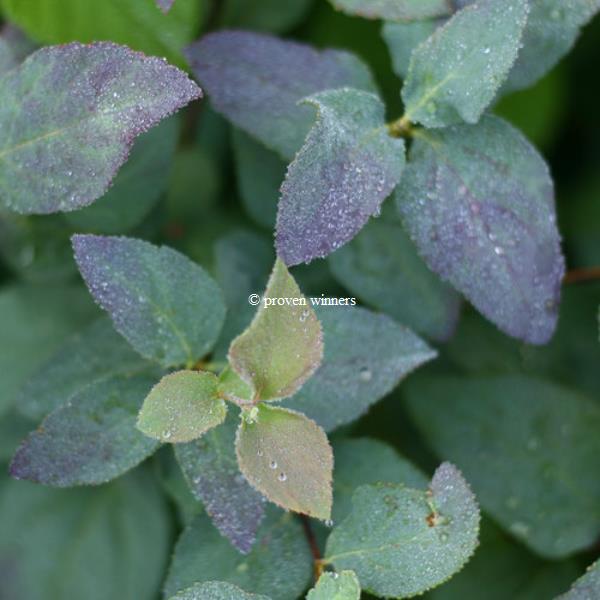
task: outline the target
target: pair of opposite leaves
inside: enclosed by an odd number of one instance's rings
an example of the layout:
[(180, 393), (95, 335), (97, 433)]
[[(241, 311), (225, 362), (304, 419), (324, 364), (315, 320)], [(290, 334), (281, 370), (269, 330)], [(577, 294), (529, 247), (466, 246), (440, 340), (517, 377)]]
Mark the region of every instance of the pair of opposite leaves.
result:
[(240, 468), (246, 479), (268, 499), (285, 508), (326, 520), (330, 518), (332, 499), (331, 483), (333, 466), (333, 455), (325, 433), (315, 422), (300, 413), (266, 404), (293, 395), (320, 365), (323, 353), (322, 329), (316, 315), (282, 261), (277, 259), (263, 298), (286, 299), (286, 303), (267, 306), (262, 302), (250, 326), (231, 343), (228, 357), (229, 365), (219, 376), (207, 371), (182, 370), (165, 376), (149, 393), (140, 412), (138, 428), (147, 435), (165, 442), (180, 443), (191, 441), (224, 422), (227, 413), (226, 400), (238, 405), (242, 410), (236, 441), (236, 451)]

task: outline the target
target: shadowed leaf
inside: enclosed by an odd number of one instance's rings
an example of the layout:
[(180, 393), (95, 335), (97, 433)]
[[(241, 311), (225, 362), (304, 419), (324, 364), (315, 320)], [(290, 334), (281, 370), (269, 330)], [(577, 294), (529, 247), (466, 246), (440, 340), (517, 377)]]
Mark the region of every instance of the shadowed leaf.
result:
[(104, 483), (117, 477), (136, 466), (156, 449), (158, 444), (144, 436), (135, 427), (136, 416), (144, 397), (152, 385), (153, 377), (143, 376), (134, 378), (116, 377), (97, 382), (81, 390), (48, 416), (36, 431), (32, 432), (19, 447), (11, 463), (10, 472), (13, 477), (58, 487), (64, 487)]
[(190, 488), (195, 497), (203, 503), (207, 513), (221, 533), (242, 553), (247, 553), (251, 550), (256, 538), (256, 534), (264, 515), (264, 499), (255, 489), (251, 487), (240, 472), (235, 453), (235, 435), (238, 421), (232, 414), (224, 424), (206, 433), (200, 440), (187, 444), (179, 444), (175, 446), (176, 456)]
[(474, 495), (458, 470), (450, 463), (443, 463), (435, 472), (428, 491), (421, 491), (394, 484), (363, 485), (353, 494), (353, 509), (349, 516), (333, 530), (327, 542), (325, 560), (337, 569), (352, 569), (357, 575), (363, 589), (378, 596), (393, 597), (409, 597), (420, 594), (443, 583), (463, 567), (477, 547), (480, 515)]
[[(6, 207), (21, 213), (48, 213), (71, 210), (88, 205), (105, 193), (120, 167), (125, 161), (135, 138), (167, 116), (201, 95), (200, 89), (181, 71), (156, 58), (151, 58), (111, 43), (98, 43), (85, 46), (74, 42), (68, 45), (41, 49), (33, 54), (19, 67), (0, 76), (0, 128), (5, 132), (0, 141), (0, 202)], [(49, 90), (61, 90), (59, 95), (49, 94)]]
[(330, 0), (334, 7), (348, 14), (367, 18), (405, 21), (420, 20), (450, 14), (450, 8), (448, 0)]
[(313, 419), (327, 431), (356, 420), (367, 411), (369, 407), (389, 393), (408, 373), (436, 357), (436, 352), (410, 330), (400, 325), (385, 315), (375, 313), (359, 307), (317, 307), (318, 317), (322, 324), (324, 336), (324, 357), (321, 365), (315, 373), (293, 397), (284, 401), (284, 406), (298, 410)]
[(278, 210), (276, 244), (278, 252), (286, 264), (294, 265), (327, 255), (353, 238), (373, 214), (379, 214), (381, 203), (393, 190), (400, 180), (405, 161), (405, 140), (390, 137), (385, 123), (384, 106), (376, 95), (354, 89), (347, 88), (320, 93), (305, 100), (317, 109), (317, 120), (304, 145), (288, 168), (286, 178), (282, 186)]
[(475, 124), (492, 101), (516, 59), (527, 18), (528, 0), (481, 0), (457, 13), (413, 52), (407, 77), (402, 93), (406, 109), (406, 118), (429, 127), (442, 127), (463, 121)]
[(193, 365), (211, 349), (219, 335), (225, 317), (225, 309), (221, 291), (211, 277), (199, 266), (183, 255), (167, 247), (158, 247), (141, 240), (131, 238), (88, 235), (75, 235), (72, 239), (76, 259), (82, 275), (96, 301), (109, 313), (116, 328), (142, 356), (155, 360), (165, 366)]
[(266, 596), (247, 593), (238, 587), (232, 584), (224, 582), (210, 581), (212, 582), (199, 583), (171, 597), (170, 600), (271, 600)]
[(284, 41), (268, 35), (241, 31), (221, 31), (206, 35), (203, 39), (187, 48), (186, 54), (195, 74), (206, 88), (216, 109), (239, 127), (288, 159), (292, 158), (300, 147), (314, 120), (312, 108), (298, 104), (299, 100), (320, 91), (348, 86), (368, 91), (376, 91), (369, 70), (359, 59), (346, 52), (334, 50), (317, 51), (306, 45), (290, 41)]
[(402, 184), (396, 193), (397, 205), (408, 231), (429, 267), (463, 293), (477, 309), (506, 333), (533, 344), (545, 344), (552, 336), (556, 325), (564, 265), (556, 223), (553, 184), (544, 160), (522, 135), (505, 122), (494, 117), (486, 117), (476, 126), (456, 126), (440, 131), (422, 132), (415, 141)]
[(252, 386), (257, 397), (262, 400), (272, 400), (286, 397), (297, 391), (319, 366), (323, 353), (322, 333), (320, 324), (308, 301), (301, 293), (296, 283), (281, 260), (277, 259), (259, 308), (250, 326), (232, 342), (229, 352), (229, 363), (242, 379)]
[(324, 520), (330, 518), (332, 499), (331, 481), (333, 466), (333, 457), (331, 448), (324, 432), (318, 425), (300, 413), (259, 404), (255, 420), (242, 419), (238, 430), (236, 448), (240, 469), (250, 483), (271, 501), (285, 508)]
[(137, 423), (138, 429), (148, 436), (164, 442), (179, 443), (192, 441), (223, 422), (226, 416), (227, 410), (225, 403), (217, 394), (217, 378), (213, 373), (196, 371), (179, 371), (165, 376), (152, 389), (145, 399)]
[(361, 591), (359, 582), (354, 571), (343, 571), (339, 573), (332, 573), (326, 572), (321, 575), (314, 589), (310, 590), (306, 598), (308, 600), (360, 600)]

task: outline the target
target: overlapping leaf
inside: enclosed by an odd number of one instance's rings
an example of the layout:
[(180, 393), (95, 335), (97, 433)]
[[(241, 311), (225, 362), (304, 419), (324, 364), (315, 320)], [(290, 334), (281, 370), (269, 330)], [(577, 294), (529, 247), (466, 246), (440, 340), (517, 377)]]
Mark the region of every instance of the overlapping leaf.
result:
[(217, 378), (213, 373), (197, 371), (178, 371), (165, 376), (152, 389), (145, 399), (137, 423), (138, 429), (148, 436), (165, 442), (180, 443), (192, 441), (223, 422), (226, 416), (227, 410), (225, 403), (217, 394)]
[(277, 219), (276, 247), (285, 264), (294, 265), (327, 255), (353, 238), (373, 214), (379, 214), (381, 203), (393, 190), (400, 180), (405, 161), (405, 149), (404, 140), (391, 137), (385, 125), (384, 105), (376, 95), (355, 89), (346, 88), (323, 92), (310, 97), (305, 101), (317, 108), (317, 120), (304, 145), (290, 165), (282, 187)]
[(320, 364), (323, 353), (323, 347), (321, 326), (310, 304), (300, 291), (297, 284), (281, 260), (277, 259), (259, 308), (254, 319), (248, 328), (232, 342), (229, 352), (229, 363), (242, 379), (252, 386), (257, 398), (264, 400), (280, 399), (292, 395), (311, 376)]
[(473, 553), (478, 543), (479, 511), (475, 498), (459, 471), (450, 463), (443, 463), (435, 473), (428, 491), (420, 491), (395, 484), (362, 485), (354, 494), (352, 513), (330, 533), (324, 560), (339, 569), (351, 569), (356, 573), (364, 590), (379, 596), (401, 598), (420, 594), (443, 583), (463, 567)]
[(214, 107), (236, 125), (281, 154), (284, 158), (291, 159), (300, 147), (314, 120), (312, 108), (297, 103), (303, 98), (323, 90), (347, 86), (368, 91), (376, 91), (371, 76), (364, 64), (351, 54), (338, 50), (317, 51), (308, 46), (290, 41), (283, 41), (269, 35), (239, 31), (222, 31), (210, 34), (188, 48), (186, 55), (197, 77), (207, 89)]
[(519, 375), (463, 379), (439, 376), (431, 380), (414, 380), (407, 385), (408, 407), (418, 427), (438, 453), (454, 461), (465, 473), (477, 494), (483, 508), (516, 537), (542, 556), (553, 558), (565, 557), (594, 543), (600, 532), (600, 485), (597, 478), (587, 476), (600, 469), (600, 439), (597, 434), (600, 423), (600, 409), (594, 401), (569, 390), (540, 380)]
[(546, 343), (553, 334), (556, 324), (564, 265), (556, 223), (553, 184), (543, 159), (521, 134), (503, 121), (494, 117), (486, 117), (476, 126), (461, 125), (434, 132), (430, 131), (420, 133), (411, 150), (411, 159), (396, 197), (397, 205), (409, 233), (429, 267), (464, 293), (477, 309), (508, 334), (533, 344)]
[(196, 584), (170, 598), (170, 600), (269, 600), (268, 596), (246, 593), (237, 586), (226, 582), (209, 581), (209, 582)]
[(385, 203), (380, 217), (371, 221), (351, 242), (330, 256), (329, 261), (332, 273), (337, 280), (358, 297), (391, 316), (399, 322), (430, 338), (445, 340), (451, 335), (458, 319), (460, 299), (457, 293), (430, 270), (419, 256), (415, 247), (402, 225), (393, 203)]
[(330, 0), (334, 7), (348, 14), (369, 18), (404, 21), (420, 20), (449, 14), (451, 10), (448, 0)]
[(578, 579), (573, 586), (567, 593), (560, 596), (555, 600), (593, 600), (600, 595), (600, 561), (597, 561), (589, 567), (585, 575)]
[[(46, 213), (71, 210), (87, 205), (103, 195), (126, 158), (135, 138), (165, 117), (200, 96), (200, 90), (183, 72), (159, 59), (146, 57), (127, 48), (110, 43), (98, 43), (86, 46), (74, 43), (69, 45), (45, 48), (31, 55), (23, 64), (0, 77), (0, 128), (4, 133), (0, 142), (0, 202), (4, 206), (21, 213)], [(60, 95), (48, 94), (49, 90), (60, 90)]]
[(482, 0), (458, 12), (413, 52), (406, 82), (402, 91), (402, 97), (406, 106), (406, 118), (429, 127), (442, 127), (463, 121), (475, 124), (492, 101), (515, 61), (518, 53), (529, 10), (527, 0)]
[(195, 497), (203, 503), (207, 513), (221, 533), (242, 553), (247, 553), (252, 549), (258, 529), (264, 515), (264, 500), (260, 494), (248, 484), (238, 468), (235, 452), (235, 434), (238, 420), (231, 416), (224, 424), (206, 433), (201, 439), (189, 444), (179, 444), (175, 446), (176, 456), (190, 488)]
[(76, 259), (83, 277), (96, 301), (109, 313), (116, 328), (140, 354), (165, 366), (192, 365), (212, 348), (220, 332), (226, 314), (221, 291), (203, 269), (178, 252), (166, 247), (158, 247), (143, 241), (131, 238), (88, 235), (77, 235), (72, 238)]
[(326, 572), (321, 575), (314, 589), (310, 590), (306, 598), (308, 600), (359, 600), (361, 593), (359, 582), (354, 572), (350, 571), (343, 571), (340, 573), (334, 573)]
[(324, 355), (322, 365), (294, 396), (284, 402), (283, 406), (298, 410), (313, 419), (327, 431), (358, 419), (372, 405), (392, 390), (402, 378), (421, 365), (435, 358), (436, 352), (411, 331), (384, 315), (375, 313), (359, 307), (323, 306), (317, 309), (317, 314), (323, 328), (324, 338)]
[(244, 556), (231, 546), (212, 526), (207, 516), (201, 514), (187, 527), (177, 542), (164, 589), (167, 598), (194, 584), (214, 580), (226, 581), (252, 593), (263, 594), (278, 600), (296, 600), (309, 585), (312, 572), (312, 558), (299, 521), (290, 514), (282, 512), (274, 507), (270, 507), (258, 534), (258, 539), (251, 552)]
[(136, 417), (145, 396), (153, 383), (153, 377), (141, 376), (133, 378), (118, 376), (94, 383), (78, 392), (46, 418), (37, 430), (31, 433), (19, 447), (11, 463), (10, 472), (13, 477), (59, 487), (105, 483), (117, 477), (136, 466), (156, 449), (158, 444), (138, 431), (135, 426)]
[(245, 419), (241, 422), (236, 441), (236, 449), (240, 468), (248, 481), (271, 501), (284, 508), (309, 515), (327, 521), (331, 516), (332, 494), (331, 484), (333, 465), (333, 454), (325, 433), (317, 424), (300, 413), (259, 403), (256, 416), (253, 420)]

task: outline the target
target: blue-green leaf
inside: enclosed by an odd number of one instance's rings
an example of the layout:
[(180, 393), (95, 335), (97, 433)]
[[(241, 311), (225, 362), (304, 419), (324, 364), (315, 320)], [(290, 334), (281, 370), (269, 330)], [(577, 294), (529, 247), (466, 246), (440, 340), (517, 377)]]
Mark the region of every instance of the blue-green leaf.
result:
[(591, 565), (583, 576), (577, 580), (571, 589), (566, 593), (558, 597), (556, 600), (594, 600), (600, 596), (600, 561), (597, 561)]
[(446, 0), (330, 0), (334, 7), (348, 14), (367, 18), (406, 21), (413, 21), (446, 15), (451, 12), (450, 3)]
[(360, 585), (355, 573), (352, 571), (343, 571), (339, 573), (335, 572), (326, 572), (321, 575), (315, 587), (309, 591), (306, 600), (360, 600), (361, 592)]
[(270, 600), (267, 596), (252, 594), (245, 592), (237, 586), (225, 582), (212, 581), (204, 583), (198, 583), (172, 596), (169, 600)]

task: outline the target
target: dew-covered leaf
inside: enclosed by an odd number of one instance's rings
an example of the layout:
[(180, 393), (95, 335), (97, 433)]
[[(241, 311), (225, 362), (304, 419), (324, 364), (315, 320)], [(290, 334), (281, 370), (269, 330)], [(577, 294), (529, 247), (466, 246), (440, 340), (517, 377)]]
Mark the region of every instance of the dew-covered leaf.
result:
[(323, 347), (321, 326), (309, 302), (303, 295), (282, 261), (278, 258), (254, 319), (248, 328), (232, 342), (229, 352), (229, 363), (242, 379), (252, 386), (257, 397), (262, 400), (272, 400), (287, 397), (297, 391), (319, 366), (323, 353)]
[(72, 240), (76, 259), (83, 277), (96, 301), (109, 313), (116, 328), (142, 356), (155, 360), (166, 366), (192, 365), (212, 348), (220, 332), (225, 317), (225, 308), (221, 291), (211, 277), (199, 266), (183, 255), (167, 247), (158, 247), (141, 240), (131, 238), (88, 235), (75, 235)]
[(353, 571), (343, 571), (339, 573), (326, 572), (321, 575), (315, 587), (309, 591), (306, 600), (360, 600), (361, 591), (358, 579)]
[(66, 220), (75, 227), (78, 232), (110, 234), (124, 233), (139, 225), (152, 209), (165, 191), (180, 130), (178, 116), (167, 119), (140, 136), (135, 142), (128, 160), (117, 175), (111, 188), (94, 204), (65, 214)]
[(588, 568), (586, 573), (574, 583), (573, 587), (566, 593), (558, 597), (556, 600), (596, 600), (600, 595), (600, 561), (597, 561)]
[(378, 314), (359, 307), (345, 306), (317, 307), (317, 314), (323, 328), (324, 342), (324, 355), (322, 364), (316, 372), (293, 397), (285, 401), (283, 406), (298, 410), (313, 419), (327, 431), (356, 420), (367, 411), (369, 407), (386, 395), (408, 374), (421, 365), (435, 358), (436, 352), (410, 330), (383, 314)]
[(332, 519), (335, 524), (339, 524), (350, 513), (352, 504), (351, 500), (353, 492), (360, 486), (367, 484), (373, 484), (381, 482), (402, 484), (408, 487), (418, 489), (427, 487), (428, 478), (410, 462), (398, 454), (396, 450), (383, 442), (374, 439), (360, 438), (358, 439), (342, 439), (333, 443), (334, 459), (333, 491), (334, 497)]
[(250, 483), (271, 501), (286, 509), (305, 514), (323, 520), (330, 519), (332, 500), (331, 484), (333, 465), (333, 454), (325, 433), (317, 424), (300, 413), (259, 403), (255, 419), (242, 418), (237, 435), (236, 450), (240, 469)]
[(169, 12), (173, 5), (175, 0), (156, 0), (157, 5), (165, 14)]
[(382, 35), (389, 51), (393, 69), (396, 74), (403, 79), (406, 79), (408, 73), (411, 56), (415, 48), (429, 37), (437, 28), (440, 22), (437, 20), (428, 20), (408, 23), (398, 23), (388, 22), (384, 23), (382, 30)]
[(256, 223), (270, 230), (274, 229), (281, 186), (286, 172), (286, 163), (274, 152), (239, 129), (233, 129), (232, 140), (237, 176), (237, 182), (241, 199), (248, 214)]
[[(96, 600), (119, 599), (154, 600), (169, 553), (171, 538), (171, 515), (152, 476), (143, 468), (99, 488), (53, 489), (25, 482), (11, 481), (2, 472), (0, 483), (0, 566), (0, 597), (4, 600), (58, 600), (75, 599)], [(81, 568), (84, 557), (89, 568)]]
[(361, 232), (348, 244), (330, 256), (329, 263), (333, 276), (350, 291), (374, 307), (386, 313), (403, 324), (432, 339), (445, 340), (451, 335), (457, 322), (460, 304), (460, 296), (428, 268), (418, 254), (414, 244), (407, 234), (392, 202), (385, 202), (380, 218), (371, 220)]
[(465, 295), (477, 309), (506, 333), (533, 344), (544, 344), (550, 339), (555, 329), (564, 267), (555, 215), (553, 183), (544, 160), (522, 135), (505, 122), (495, 117), (486, 117), (476, 126), (460, 125), (438, 131), (422, 132), (415, 141), (403, 181), (397, 192), (397, 205), (408, 231), (428, 265)]
[(178, 0), (167, 16), (156, 7), (157, 1), (173, 3), (173, 0), (79, 0), (0, 0), (0, 4), (8, 20), (21, 28), (33, 39), (44, 44), (62, 44), (76, 41), (87, 43), (103, 40), (109, 40), (152, 55), (165, 56), (171, 61), (183, 66), (182, 48), (195, 37), (204, 12), (203, 3), (196, 0)]
[(408, 407), (419, 429), (439, 455), (446, 457), (458, 465), (472, 484), (484, 510), (517, 538), (543, 557), (560, 558), (592, 545), (600, 533), (600, 481), (588, 474), (600, 471), (600, 407), (591, 399), (562, 387), (522, 375), (462, 379), (438, 376), (434, 379), (414, 379), (406, 385)]
[(459, 11), (413, 52), (406, 82), (401, 93), (406, 107), (406, 119), (430, 127), (442, 127), (463, 121), (475, 124), (492, 101), (516, 59), (527, 19), (528, 0), (482, 0)]
[(448, 0), (330, 0), (334, 7), (350, 15), (374, 19), (383, 19), (393, 21), (415, 21), (449, 14), (451, 10)]
[(252, 594), (245, 592), (239, 587), (229, 583), (217, 581), (210, 581), (205, 583), (198, 583), (172, 596), (169, 600), (270, 600), (267, 596)]
[(474, 495), (459, 471), (449, 463), (443, 463), (436, 471), (426, 492), (391, 483), (360, 486), (353, 495), (353, 509), (349, 516), (333, 530), (327, 542), (325, 560), (337, 569), (351, 569), (356, 573), (364, 590), (379, 596), (401, 598), (420, 594), (443, 583), (463, 567), (473, 553), (478, 543), (480, 513)]
[(217, 378), (213, 373), (198, 371), (177, 371), (163, 377), (159, 383), (154, 386), (143, 402), (137, 423), (138, 429), (148, 436), (164, 442), (177, 443), (190, 442), (224, 421), (227, 413), (225, 402), (217, 394)]
[(600, 11), (600, 3), (596, 0), (534, 0), (530, 2), (531, 8), (518, 57), (502, 90), (509, 91), (530, 87), (556, 65), (562, 57), (572, 49), (579, 35), (581, 28)]
[(238, 468), (235, 451), (235, 438), (237, 423), (236, 415), (230, 414), (224, 424), (206, 433), (200, 440), (187, 444), (179, 444), (175, 446), (176, 456), (190, 488), (195, 497), (203, 503), (207, 513), (219, 531), (241, 552), (246, 554), (252, 549), (258, 529), (264, 515), (264, 500), (260, 494), (248, 484)]
[(335, 50), (318, 51), (306, 45), (290, 41), (284, 41), (268, 35), (241, 31), (222, 31), (210, 34), (188, 48), (186, 54), (196, 75), (210, 95), (214, 107), (236, 125), (288, 159), (292, 158), (299, 149), (314, 120), (314, 109), (297, 103), (303, 98), (324, 90), (348, 86), (368, 91), (376, 91), (368, 68), (358, 59), (347, 52)]
[(66, 402), (72, 395), (88, 385), (104, 378), (119, 375), (134, 375), (148, 368), (150, 364), (131, 348), (127, 342), (115, 331), (108, 317), (102, 317), (69, 338), (47, 361), (42, 364), (20, 389), (15, 403), (18, 410), (27, 417), (39, 420)]
[(405, 161), (405, 140), (390, 137), (385, 122), (385, 107), (376, 95), (356, 89), (345, 88), (322, 92), (305, 100), (317, 110), (316, 122), (305, 143), (289, 167), (282, 188), (278, 210), (276, 244), (278, 252), (286, 264), (293, 265), (325, 256), (352, 239), (373, 214), (378, 214), (382, 202), (393, 190), (400, 180)]
[(213, 580), (226, 581), (252, 593), (263, 594), (278, 600), (297, 600), (309, 585), (312, 573), (312, 558), (300, 522), (291, 514), (282, 512), (274, 507), (270, 507), (258, 533), (258, 539), (249, 555), (242, 555), (225, 540), (211, 524), (206, 515), (199, 515), (185, 530), (177, 542), (164, 589), (167, 598), (193, 584)]
[(138, 431), (135, 425), (138, 411), (153, 382), (153, 378), (148, 376), (129, 377), (119, 376), (94, 383), (78, 392), (46, 418), (39, 427), (26, 438), (17, 450), (10, 467), (11, 477), (58, 487), (106, 483), (133, 468), (150, 455), (159, 445)]
[(0, 416), (16, 402), (19, 390), (32, 374), (51, 357), (70, 335), (85, 325), (96, 316), (97, 312), (82, 286), (45, 284), (47, 285), (15, 285), (4, 287), (0, 293), (0, 334), (2, 342), (0, 348)]
[[(120, 167), (125, 161), (135, 138), (167, 116), (201, 95), (200, 89), (181, 71), (157, 58), (148, 57), (112, 43), (104, 42), (88, 45), (76, 43), (41, 49), (29, 57), (23, 64), (0, 77), (0, 95), (2, 102), (0, 113), (0, 128), (4, 133), (0, 141), (0, 203), (10, 209), (24, 214), (67, 211), (88, 205), (105, 193)], [(60, 94), (51, 94), (49, 90), (60, 90)]]

